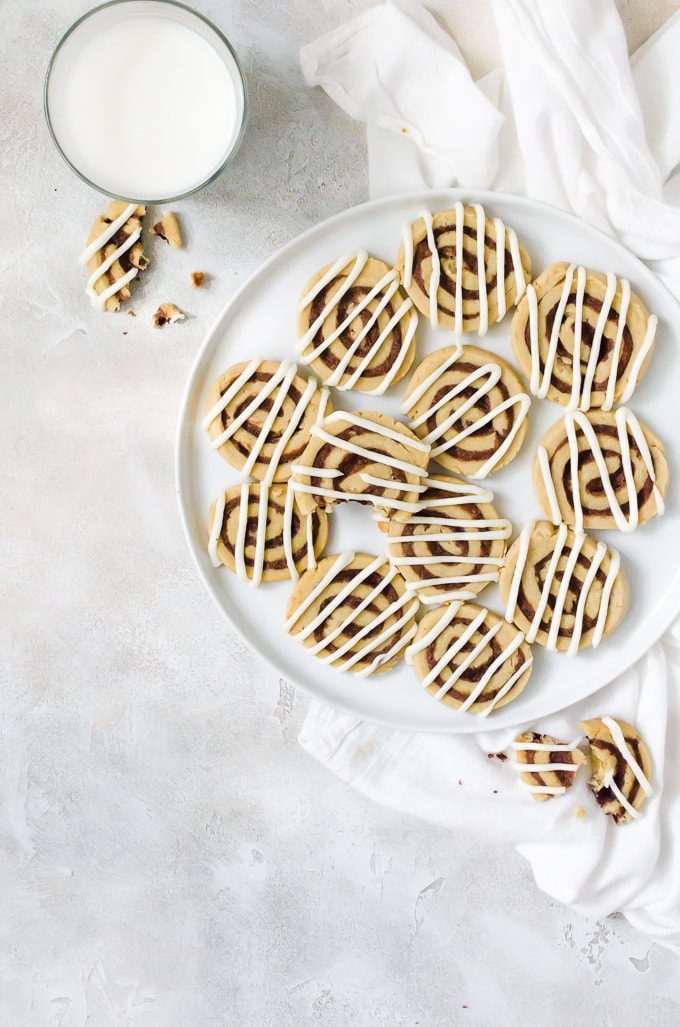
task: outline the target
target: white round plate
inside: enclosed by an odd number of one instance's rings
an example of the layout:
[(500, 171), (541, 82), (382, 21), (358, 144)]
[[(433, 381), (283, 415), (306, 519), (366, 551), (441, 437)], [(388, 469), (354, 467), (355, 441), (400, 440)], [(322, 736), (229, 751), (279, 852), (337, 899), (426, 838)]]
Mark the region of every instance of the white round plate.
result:
[[(680, 320), (680, 308), (652, 272), (614, 240), (570, 215), (535, 201), (491, 193), (448, 190), (393, 198), (361, 205), (335, 216), (298, 237), (267, 261), (233, 297), (208, 335), (191, 372), (180, 413), (176, 459), (180, 511), (190, 549), (210, 595), (246, 643), (291, 683), (342, 710), (401, 729), (464, 733), (528, 722), (563, 708), (604, 686), (645, 652), (680, 610), (680, 573), (677, 540), (680, 535), (680, 511), (675, 501), (680, 433), (680, 408), (676, 384), (680, 379), (680, 345), (674, 335)], [(292, 587), (288, 581), (250, 589), (224, 568), (214, 569), (207, 554), (207, 511), (219, 491), (239, 480), (236, 472), (213, 450), (201, 425), (209, 384), (230, 365), (259, 355), (271, 359), (295, 358), (297, 301), (306, 282), (318, 270), (352, 249), (364, 248), (389, 263), (395, 260), (404, 221), (413, 221), (424, 208), (434, 211), (450, 208), (457, 199), (484, 204), (488, 213), (513, 226), (532, 257), (533, 276), (554, 261), (565, 260), (626, 277), (659, 321), (656, 349), (649, 370), (630, 402), (637, 415), (665, 440), (672, 478), (666, 513), (627, 535), (604, 531), (597, 534), (620, 551), (631, 586), (631, 603), (622, 626), (596, 650), (585, 650), (573, 658), (534, 646), (535, 660), (530, 682), (518, 699), (485, 718), (450, 710), (425, 693), (404, 661), (393, 671), (362, 680), (324, 666), (284, 633), (284, 612)], [(533, 398), (528, 434), (518, 458), (486, 480), (494, 492), (499, 515), (511, 518), (516, 535), (526, 520), (542, 517), (531, 487), (530, 464), (543, 431), (565, 413), (561, 406)], [(334, 509), (327, 554), (352, 549), (378, 554), (386, 547), (368, 508), (350, 503)], [(404, 382), (383, 398), (332, 390), (335, 408), (383, 410), (398, 417)], [(417, 361), (433, 350), (452, 343), (452, 335), (443, 329), (433, 330), (420, 318)], [(481, 345), (515, 363), (509, 341), (510, 314), (481, 341)], [(491, 585), (478, 597), (480, 602), (502, 613), (497, 586)], [(476, 334), (465, 338), (478, 345)]]

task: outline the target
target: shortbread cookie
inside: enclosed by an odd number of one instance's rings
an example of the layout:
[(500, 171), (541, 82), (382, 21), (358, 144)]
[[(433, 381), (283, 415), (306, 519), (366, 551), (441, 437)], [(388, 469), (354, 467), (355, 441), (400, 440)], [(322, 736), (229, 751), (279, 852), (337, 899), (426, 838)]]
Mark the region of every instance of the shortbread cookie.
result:
[(432, 214), (425, 210), (415, 222), (403, 226), (403, 236), (395, 266), (401, 275), (404, 287), (421, 313), (428, 317), (432, 326), (447, 328), (459, 335), (464, 332), (477, 332), (480, 336), (485, 334), (490, 323), (501, 320), (509, 307), (520, 299), (530, 278), (530, 258), (512, 228), (506, 227), (500, 219), (488, 217), (480, 204), (464, 205), (459, 201), (453, 209)]
[(638, 818), (646, 798), (652, 794), (651, 778), (651, 763), (647, 747), (636, 729), (626, 722), (609, 717), (603, 717), (584, 721), (579, 726), (589, 740), (591, 751), (591, 774), (589, 785), (601, 809), (619, 825)]
[(558, 527), (546, 521), (528, 522), (509, 550), (499, 580), (500, 595), (506, 605), (505, 618), (526, 633), (527, 641), (536, 642), (548, 649), (566, 651), (572, 654), (583, 648), (595, 647), (618, 626), (626, 611), (629, 597), (628, 583), (617, 552), (588, 535), (577, 533), (563, 524)]
[(86, 248), (80, 256), (78, 261), (87, 267), (90, 276), (86, 285), (86, 291), (94, 308), (111, 312), (118, 311), (121, 302), (130, 298), (129, 283), (148, 266), (148, 260), (144, 253), (141, 239), (142, 221), (147, 209), (143, 205), (127, 204), (118, 200), (112, 200), (105, 214), (100, 215), (93, 225), (88, 236)]
[(431, 456), (448, 470), (475, 478), (483, 478), (509, 463), (518, 453), (527, 431), (530, 400), (519, 378), (506, 362), (482, 349), (458, 344), (437, 350), (424, 359), (410, 379), (402, 406), (415, 433), (432, 447)]
[(533, 659), (530, 647), (525, 641), (523, 634), (497, 614), (475, 604), (455, 603), (428, 611), (419, 624), (416, 638), (406, 653), (406, 662), (411, 664), (419, 681), (428, 692), (446, 705), (458, 710), (485, 716), (515, 699), (524, 688), (530, 676)]
[(419, 601), (407, 592), (402, 577), (384, 556), (376, 557), (363, 553), (346, 552), (324, 558), (316, 568), (303, 574), (294, 589), (286, 613), (286, 627), (289, 633), (322, 662), (339, 671), (350, 671), (361, 678), (391, 669), (400, 659), (406, 646), (416, 633), (415, 616)]
[(293, 493), (286, 484), (267, 485), (253, 482), (245, 482), (223, 491), (211, 506), (208, 519), (209, 553), (214, 567), (225, 565), (242, 580), (254, 586), (264, 582), (292, 578), (296, 580), (303, 571), (316, 566), (316, 560), (325, 547), (328, 535), (327, 519), (323, 510), (314, 510), (310, 515), (302, 515), (296, 507)]
[(664, 513), (664, 499), (668, 484), (668, 467), (662, 442), (651, 430), (644, 426), (628, 408), (621, 407), (614, 411), (569, 412), (548, 430), (542, 439), (533, 462), (533, 481), (535, 494), (544, 513), (557, 525), (562, 521), (579, 530), (616, 528), (629, 533), (652, 517)]
[(530, 380), (531, 393), (540, 397), (546, 397), (571, 409), (612, 408), (614, 404), (627, 402), (646, 369), (653, 349), (657, 320), (631, 290), (629, 281), (562, 262), (547, 268), (527, 289), (512, 319), (511, 332), (512, 346), (521, 368)]
[(371, 503), (379, 510), (401, 521), (417, 510), (419, 495), (423, 491), (430, 446), (420, 441), (405, 425), (384, 414), (369, 411), (360, 413), (337, 411), (326, 417), (321, 424), (312, 426), (310, 443), (294, 467), (291, 485), (295, 491), (300, 509), (306, 513), (317, 507), (330, 509), (335, 503), (350, 500)]
[(284, 481), (290, 477), (292, 464), (301, 456), (309, 440), (311, 427), (323, 418), (330, 408), (327, 390), (318, 388), (314, 378), (308, 382), (298, 375), (296, 364), (290, 361), (277, 362), (256, 358), (252, 361), (233, 365), (213, 382), (209, 391), (203, 427), (208, 431), (214, 448), (232, 465), (245, 474), (268, 483)]
[(426, 488), (418, 503), (418, 511), (410, 515), (405, 523), (385, 517), (379, 518), (379, 525), (388, 537), (388, 555), (405, 579), (407, 589), (412, 590), (424, 604), (442, 603), (474, 598), (489, 582), (497, 582), (506, 549), (506, 541), (512, 533), (512, 523), (498, 517), (491, 491), (453, 477), (436, 477), (422, 480)]
[(524, 732), (511, 744), (515, 754), (515, 767), (520, 773), (520, 782), (529, 791), (534, 800), (541, 802), (565, 793), (574, 783), (578, 769), (587, 760), (584, 754), (578, 747), (579, 738), (572, 742), (564, 742), (547, 735), (531, 732)]
[(298, 305), (298, 360), (310, 366), (327, 384), (341, 390), (354, 389), (380, 395), (405, 375), (413, 362), (418, 316), (412, 301), (402, 292), (397, 272), (382, 261), (371, 257), (363, 250), (341, 257), (335, 264), (324, 267), (307, 284)]

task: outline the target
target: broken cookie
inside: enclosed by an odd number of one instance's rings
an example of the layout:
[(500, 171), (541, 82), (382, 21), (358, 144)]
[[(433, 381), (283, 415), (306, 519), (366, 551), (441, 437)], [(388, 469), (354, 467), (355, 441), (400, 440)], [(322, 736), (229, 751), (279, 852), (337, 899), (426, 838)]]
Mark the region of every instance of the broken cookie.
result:
[(86, 285), (86, 292), (95, 308), (112, 312), (117, 311), (121, 302), (130, 298), (129, 283), (148, 266), (148, 259), (144, 254), (141, 240), (142, 220), (146, 212), (144, 205), (128, 204), (118, 200), (113, 200), (104, 214), (100, 215), (94, 223), (88, 236), (86, 247), (78, 261), (87, 267), (90, 276)]
[(167, 212), (157, 223), (153, 225), (151, 232), (163, 238), (172, 248), (177, 250), (182, 248), (182, 239), (180, 230), (176, 215), (172, 212)]
[(153, 327), (159, 328), (169, 324), (173, 324), (185, 318), (185, 316), (173, 303), (165, 303), (160, 305), (157, 311), (153, 316), (152, 321)]

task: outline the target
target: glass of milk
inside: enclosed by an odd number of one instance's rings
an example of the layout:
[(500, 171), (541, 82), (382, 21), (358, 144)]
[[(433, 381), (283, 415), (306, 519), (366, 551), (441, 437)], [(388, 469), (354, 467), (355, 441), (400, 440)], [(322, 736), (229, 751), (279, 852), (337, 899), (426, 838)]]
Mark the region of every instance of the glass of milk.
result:
[(242, 72), (232, 47), (219, 30), (200, 14), (173, 0), (112, 0), (81, 17), (64, 35), (52, 56), (45, 82), (45, 113), (52, 137), (63, 158), (83, 180), (104, 194), (131, 202), (161, 203), (187, 196), (217, 178), (234, 154), (242, 138), (246, 113), (246, 97)]

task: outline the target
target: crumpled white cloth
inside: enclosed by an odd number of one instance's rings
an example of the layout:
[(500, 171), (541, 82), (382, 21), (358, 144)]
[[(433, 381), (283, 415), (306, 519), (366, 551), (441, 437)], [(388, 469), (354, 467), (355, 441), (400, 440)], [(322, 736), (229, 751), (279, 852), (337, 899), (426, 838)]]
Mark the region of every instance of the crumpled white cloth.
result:
[[(504, 65), (475, 84), (455, 43), (417, 0), (389, 0), (301, 50), (301, 62), (307, 83), (322, 86), (351, 116), (367, 123), (372, 196), (453, 185), (511, 191), (541, 199), (577, 214), (615, 236), (654, 267), (680, 297), (680, 175), (673, 174), (680, 161), (680, 15), (676, 15), (629, 60), (622, 26), (613, 0), (492, 0)], [(536, 804), (517, 786), (514, 771), (488, 755), (504, 748), (516, 732), (487, 731), (475, 736), (441, 736), (395, 731), (313, 704), (300, 736), (301, 745), (342, 779), (377, 802), (489, 839), (513, 844), (530, 862), (538, 886), (580, 912), (597, 917), (620, 910), (639, 930), (680, 953), (680, 621), (634, 667), (594, 696), (536, 725), (539, 730), (567, 739), (577, 735), (580, 718), (609, 714), (637, 725), (652, 752), (655, 790), (640, 821), (618, 828), (595, 810), (582, 773), (567, 799)], [(577, 804), (588, 810), (584, 820), (573, 816)]]

